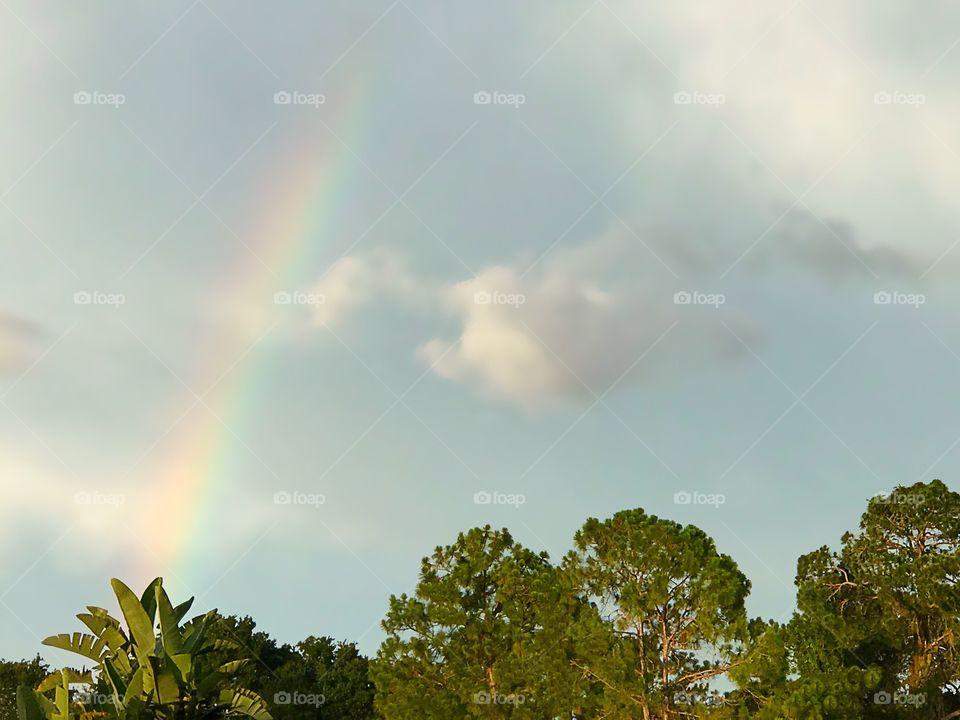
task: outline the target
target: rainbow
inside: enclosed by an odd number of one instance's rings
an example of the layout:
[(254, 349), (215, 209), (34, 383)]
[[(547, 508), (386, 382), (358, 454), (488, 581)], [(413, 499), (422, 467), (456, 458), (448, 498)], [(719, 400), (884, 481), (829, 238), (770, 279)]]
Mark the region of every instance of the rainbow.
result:
[[(359, 165), (344, 144), (360, 153), (368, 119), (369, 83), (353, 75), (350, 89), (331, 98), (316, 111), (341, 141), (319, 123), (312, 123), (312, 135), (325, 137), (321, 148), (306, 152), (296, 132), (276, 172), (266, 174), (266, 191), (256, 202), (263, 207), (254, 237), (242, 239), (254, 252), (238, 246), (233, 267), (223, 269), (224, 281), (213, 296), (228, 299), (236, 307), (264, 308), (227, 336), (199, 340), (194, 366), (184, 381), (196, 394), (208, 391), (203, 404), (182, 415), (197, 399), (192, 392), (176, 400), (172, 420), (181, 417), (173, 432), (173, 452), (163, 457), (143, 508), (144, 553), (130, 570), (138, 582), (166, 573), (175, 583), (195, 581), (190, 574), (201, 554), (206, 526), (217, 507), (227, 506), (229, 482), (238, 461), (257, 463), (240, 438), (258, 398), (258, 380), (271, 372), (270, 342), (257, 343), (275, 321), (274, 293), (299, 289), (298, 284), (317, 279), (303, 277), (304, 272), (321, 273), (314, 260), (337, 225), (337, 214), (347, 201), (348, 181)], [(310, 108), (290, 109), (295, 118), (309, 121)]]

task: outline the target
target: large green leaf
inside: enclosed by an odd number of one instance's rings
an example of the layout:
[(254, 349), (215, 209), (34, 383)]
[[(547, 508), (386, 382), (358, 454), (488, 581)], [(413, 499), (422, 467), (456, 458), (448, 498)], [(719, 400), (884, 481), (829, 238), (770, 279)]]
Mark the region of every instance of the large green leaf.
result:
[(52, 647), (69, 651), (98, 662), (103, 654), (106, 643), (103, 639), (87, 634), (77, 632), (72, 634), (62, 634), (49, 637), (42, 641), (42, 644)]
[[(114, 655), (121, 653), (123, 646), (129, 641), (119, 626), (119, 622), (113, 618), (100, 616), (89, 613), (81, 613), (77, 616), (93, 633), (106, 642), (107, 646)], [(130, 672), (128, 663), (125, 671)]]
[(175, 616), (175, 612), (168, 596), (162, 585), (157, 585), (155, 592), (155, 601), (159, 617), (164, 650), (170, 656), (182, 653), (183, 649), (183, 639)]
[(180, 687), (174, 674), (169, 671), (162, 671), (157, 676), (158, 699), (160, 703), (166, 705), (176, 703), (181, 700), (181, 696)]
[(194, 619), (183, 628), (183, 649), (188, 652), (195, 653), (201, 649), (206, 630), (216, 615), (216, 610), (212, 610), (204, 615)]
[(36, 687), (36, 692), (43, 693), (50, 691), (62, 683), (62, 675), (58, 670), (47, 675)]
[(40, 704), (37, 693), (33, 690), (25, 686), (19, 686), (16, 693), (17, 705), (17, 711), (19, 720), (47, 720), (45, 713)]
[(106, 609), (96, 606), (86, 606), (90, 614), (104, 619), (108, 622), (116, 627), (120, 627), (120, 622), (109, 613)]
[(132, 698), (124, 705), (122, 718), (125, 720), (138, 720), (142, 717), (150, 717), (146, 710), (146, 702), (142, 699), (138, 697)]
[(221, 691), (219, 698), (220, 704), (235, 712), (257, 720), (273, 720), (266, 704), (261, 697), (252, 691), (240, 688), (228, 688)]
[(127, 691), (127, 682), (121, 674), (116, 665), (110, 658), (104, 658), (103, 664), (107, 678), (112, 690), (115, 704), (118, 707), (122, 705), (122, 701)]
[(138, 668), (131, 677), (128, 683), (123, 699), (123, 706), (129, 708), (135, 701), (142, 700), (145, 694), (143, 681), (144, 673), (143, 668)]
[(146, 710), (147, 706), (145, 701), (139, 698), (134, 698), (123, 708), (123, 720), (137, 720), (142, 717), (150, 717), (150, 714)]
[(47, 718), (52, 717), (56, 712), (56, 706), (47, 696), (37, 693), (36, 696), (37, 701), (39, 702), (44, 714)]
[(174, 616), (178, 626), (183, 620), (183, 619), (189, 611), (193, 604), (195, 598), (191, 597), (190, 599), (178, 605), (174, 609)]
[(234, 675), (241, 669), (247, 666), (253, 662), (253, 660), (249, 658), (245, 658), (224, 663), (218, 668), (218, 672), (228, 675)]
[(141, 653), (151, 656), (155, 654), (156, 639), (151, 618), (140, 601), (128, 587), (118, 579), (112, 579), (111, 584), (119, 602), (123, 614), (135, 644), (138, 649), (138, 658)]
[(148, 616), (153, 627), (156, 617), (156, 589), (162, 586), (162, 578), (157, 577), (149, 584), (142, 594), (140, 600), (141, 604)]
[(211, 651), (220, 650), (241, 651), (246, 650), (242, 644), (232, 640), (226, 639), (215, 639), (207, 646)]
[(193, 661), (193, 656), (187, 652), (174, 655), (169, 655), (168, 658), (184, 683), (189, 683), (192, 681)]
[(36, 688), (37, 692), (43, 693), (53, 689), (65, 683), (70, 684), (70, 683), (79, 684), (81, 683), (92, 684), (93, 680), (90, 671), (79, 672), (70, 668), (65, 668), (61, 670), (53, 672), (46, 676), (39, 684)]
[(69, 687), (65, 684), (61, 684), (56, 687), (55, 694), (55, 701), (56, 711), (52, 716), (52, 720), (70, 720), (70, 708)]

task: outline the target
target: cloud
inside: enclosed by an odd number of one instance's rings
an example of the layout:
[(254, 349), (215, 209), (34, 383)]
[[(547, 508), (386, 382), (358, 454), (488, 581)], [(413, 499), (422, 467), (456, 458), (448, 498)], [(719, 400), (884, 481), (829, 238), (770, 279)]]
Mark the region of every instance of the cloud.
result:
[[(44, 529), (57, 528), (57, 534), (44, 537), (44, 543), (52, 543), (61, 532), (65, 541), (72, 546), (83, 545), (85, 562), (96, 564), (111, 556), (121, 545), (115, 530), (117, 515), (127, 510), (126, 496), (114, 488), (106, 488), (102, 480), (85, 486), (74, 474), (38, 461), (9, 444), (0, 447), (0, 477), (3, 481), (5, 495), (0, 507), (0, 524), (6, 532), (0, 532), (0, 558), (22, 546), (22, 535)], [(69, 567), (70, 562), (65, 562), (63, 568)]]
[[(684, 366), (710, 364), (737, 353), (739, 342), (722, 326), (719, 307), (706, 304), (711, 293), (700, 292), (698, 304), (676, 304), (674, 294), (679, 290), (663, 281), (664, 272), (646, 250), (621, 235), (610, 235), (580, 246), (558, 250), (540, 265), (526, 271), (521, 265), (487, 267), (474, 278), (443, 287), (439, 293), (444, 310), (458, 320), (462, 331), (458, 341), (434, 337), (417, 350), (437, 375), (475, 387), (483, 394), (512, 401), (528, 411), (587, 402), (622, 383), (662, 376)], [(724, 312), (724, 319), (743, 330), (744, 323)]]
[[(647, 173), (648, 185), (637, 187), (650, 207), (667, 209), (673, 227), (712, 214), (715, 227), (740, 229), (750, 217), (766, 217), (763, 199), (791, 203), (797, 200), (824, 219), (841, 219), (857, 229), (858, 255), (877, 250), (878, 275), (897, 254), (913, 257), (925, 269), (952, 245), (960, 215), (950, 191), (960, 177), (956, 160), (960, 151), (951, 123), (960, 108), (960, 98), (951, 82), (960, 60), (944, 18), (958, 18), (958, 7), (936, 2), (917, 12), (878, 12), (867, 2), (776, 7), (760, 0), (747, 0), (734, 6), (705, 3), (643, 4), (614, 0), (589, 13), (538, 66), (536, 75), (576, 83), (581, 76), (591, 80), (565, 92), (590, 95), (582, 104), (610, 122), (604, 129), (615, 134), (615, 141), (600, 143), (599, 153), (610, 148), (629, 159), (644, 151), (676, 121), (668, 136), (646, 156), (635, 176)], [(723, 95), (721, 106), (675, 105), (673, 97), (678, 90)], [(553, 143), (549, 118), (544, 115), (530, 123)], [(738, 255), (737, 238), (711, 238)], [(543, 22), (557, 21), (559, 33), (565, 27), (550, 6)], [(600, 41), (609, 51), (599, 55), (586, 52)], [(911, 42), (903, 44), (904, 27), (910, 27)], [(614, 159), (609, 182), (619, 173)], [(736, 208), (721, 217), (716, 208)], [(658, 196), (657, 186), (674, 189)], [(850, 255), (859, 272), (865, 269)], [(570, 163), (579, 171), (586, 164)]]
[(766, 269), (772, 266), (794, 265), (805, 268), (828, 281), (853, 280), (870, 281), (875, 276), (891, 279), (919, 282), (930, 264), (913, 254), (893, 246), (867, 246), (848, 222), (826, 218), (819, 220), (809, 212), (793, 211), (779, 225), (778, 230), (767, 244), (751, 254), (748, 264), (755, 269)]
[(363, 254), (342, 257), (332, 265), (324, 275), (311, 289), (311, 293), (318, 297), (313, 319), (321, 325), (333, 326), (345, 322), (348, 317), (359, 309), (372, 303), (393, 299), (408, 303), (421, 292), (421, 283), (411, 274), (403, 258), (383, 248), (379, 248)]
[(37, 342), (43, 334), (42, 327), (18, 317), (0, 312), (0, 376), (22, 372), (27, 368), (36, 355), (37, 347)]

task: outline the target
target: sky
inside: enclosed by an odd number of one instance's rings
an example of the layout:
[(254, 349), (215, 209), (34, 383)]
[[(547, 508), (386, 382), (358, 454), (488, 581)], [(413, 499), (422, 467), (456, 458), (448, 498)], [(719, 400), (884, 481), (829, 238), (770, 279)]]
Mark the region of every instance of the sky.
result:
[(960, 8), (946, 1), (648, 2), (617, 0), (443, 4), (418, 0), (93, 2), (2, 0), (0, 4), (0, 465), (0, 657), (70, 661), (39, 644), (47, 635), (82, 629), (72, 616), (88, 604), (111, 606), (109, 578), (140, 588), (160, 574), (174, 599), (197, 595), (197, 608), (249, 615), (282, 642), (327, 634), (375, 653), (389, 596), (413, 590), (421, 558), (466, 528), (489, 523), (559, 560), (584, 520), (635, 507), (705, 529), (751, 579), (750, 613), (782, 620), (793, 610), (795, 559), (854, 528), (870, 496), (935, 476), (956, 489), (960, 463), (960, 303), (958, 235)]

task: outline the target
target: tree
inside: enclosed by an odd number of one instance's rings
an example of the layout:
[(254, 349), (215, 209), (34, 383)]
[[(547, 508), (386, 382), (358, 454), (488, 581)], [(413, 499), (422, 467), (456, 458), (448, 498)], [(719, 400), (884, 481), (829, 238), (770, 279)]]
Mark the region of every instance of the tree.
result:
[(332, 638), (311, 636), (297, 644), (297, 650), (307, 666), (314, 685), (323, 695), (325, 700), (320, 716), (325, 720), (372, 720), (377, 717), (374, 707), (374, 687), (370, 677), (370, 661), (360, 653), (355, 643), (335, 642)]
[(424, 558), (414, 597), (393, 595), (383, 627), (387, 634), (373, 669), (379, 708), (387, 720), (448, 720), (452, 718), (480, 718), (548, 720), (572, 716), (574, 682), (562, 674), (570, 669), (562, 656), (564, 643), (544, 632), (543, 621), (556, 589), (556, 574), (545, 553), (537, 554), (514, 542), (507, 530), (494, 531), (488, 526), (460, 534), (451, 546), (438, 547), (430, 558)]
[(275, 720), (291, 720), (308, 717), (315, 718), (319, 699), (313, 691), (303, 660), (292, 646), (286, 644), (280, 645), (266, 633), (256, 629), (258, 624), (250, 617), (222, 616), (218, 614), (213, 618), (208, 631), (210, 638), (225, 643), (224, 650), (215, 650), (200, 660), (206, 670), (210, 671), (229, 661), (232, 646), (239, 646), (252, 661), (237, 669), (235, 682), (255, 692), (269, 704)]
[[(260, 694), (271, 706), (271, 712), (277, 720), (371, 720), (376, 717), (373, 707), (373, 686), (369, 676), (369, 662), (352, 643), (337, 642), (327, 637), (309, 637), (296, 645), (279, 644), (265, 632), (256, 630), (256, 622), (250, 617), (219, 616), (211, 627), (211, 636), (238, 643), (255, 661), (240, 670), (236, 681)], [(222, 663), (227, 659), (214, 652), (210, 665)]]
[(735, 657), (748, 632), (744, 602), (751, 585), (730, 557), (718, 553), (712, 540), (700, 529), (657, 518), (637, 509), (620, 512), (604, 522), (591, 517), (575, 537), (575, 548), (564, 562), (581, 595), (595, 605), (604, 621), (592, 639), (584, 639), (578, 667), (604, 686), (603, 717), (661, 719), (689, 714), (709, 701), (709, 682), (746, 659)]
[(871, 499), (856, 533), (845, 533), (839, 553), (822, 547), (798, 560), (798, 610), (789, 627), (789, 641), (796, 676), (778, 707), (787, 717), (876, 718), (902, 715), (919, 718), (948, 718), (960, 716), (957, 694), (960, 684), (960, 586), (960, 495), (949, 490), (940, 480), (896, 488), (893, 493)]
[(49, 673), (48, 667), (38, 655), (34, 660), (8, 661), (0, 661), (0, 720), (17, 720), (16, 697), (17, 688), (22, 685), (35, 688)]
[[(95, 663), (96, 673), (65, 669), (48, 677), (33, 692), (23, 685), (18, 691), (18, 713), (21, 720), (67, 720), (105, 717), (111, 720), (212, 720), (243, 715), (255, 720), (272, 720), (265, 703), (255, 692), (235, 685), (235, 676), (251, 660), (239, 657), (239, 646), (226, 640), (211, 640), (206, 633), (216, 614), (215, 610), (181, 625), (192, 604), (192, 599), (174, 608), (158, 577), (147, 588), (140, 599), (121, 581), (114, 579), (111, 583), (126, 623), (125, 627), (104, 609), (92, 606), (77, 616), (92, 633), (63, 634), (47, 638), (43, 644), (75, 653)], [(229, 660), (213, 668), (202, 661), (209, 653), (231, 651)], [(88, 689), (78, 697), (74, 691), (77, 684)]]

